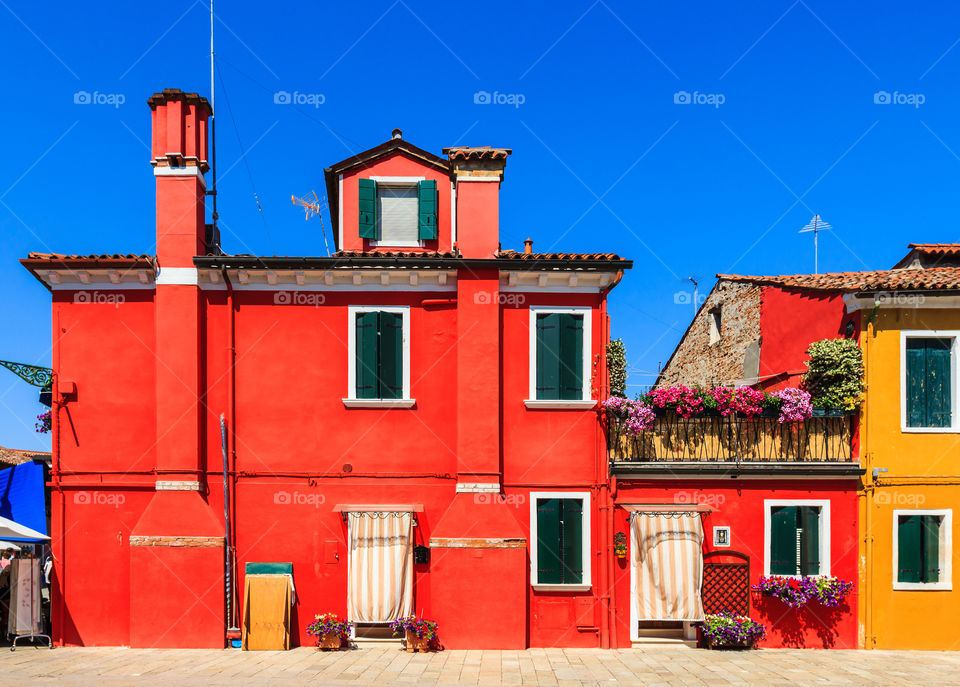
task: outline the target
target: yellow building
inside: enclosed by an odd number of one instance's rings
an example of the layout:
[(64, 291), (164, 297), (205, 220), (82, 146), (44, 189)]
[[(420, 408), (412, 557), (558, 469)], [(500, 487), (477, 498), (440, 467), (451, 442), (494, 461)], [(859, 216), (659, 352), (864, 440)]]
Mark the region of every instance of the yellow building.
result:
[(861, 311), (861, 341), (866, 373), (866, 396), (860, 418), (861, 465), (865, 468), (860, 499), (860, 638), (862, 648), (960, 650), (960, 631), (956, 630), (960, 609), (960, 590), (954, 587), (953, 571), (954, 543), (958, 538), (953, 513), (960, 506), (960, 295), (960, 244), (911, 244), (911, 251), (893, 270), (867, 274), (855, 292), (845, 296), (847, 309)]

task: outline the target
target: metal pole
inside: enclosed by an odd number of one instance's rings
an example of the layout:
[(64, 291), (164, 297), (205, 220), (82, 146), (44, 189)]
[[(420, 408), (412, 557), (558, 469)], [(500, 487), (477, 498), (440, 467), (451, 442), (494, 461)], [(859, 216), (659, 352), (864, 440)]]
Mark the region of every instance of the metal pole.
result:
[(223, 460), (223, 486), (224, 508), (225, 538), (225, 590), (227, 626), (232, 625), (232, 593), (231, 570), (230, 527), (228, 485), (227, 438), (226, 422), (222, 413), (220, 419), (222, 462)]

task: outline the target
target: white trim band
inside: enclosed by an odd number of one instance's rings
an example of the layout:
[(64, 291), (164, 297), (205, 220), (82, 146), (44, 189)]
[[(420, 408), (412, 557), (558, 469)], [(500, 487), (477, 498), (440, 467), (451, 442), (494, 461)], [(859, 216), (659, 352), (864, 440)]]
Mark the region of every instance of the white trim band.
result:
[(157, 285), (183, 285), (198, 286), (198, 272), (197, 268), (189, 267), (166, 267), (159, 270), (156, 280)]

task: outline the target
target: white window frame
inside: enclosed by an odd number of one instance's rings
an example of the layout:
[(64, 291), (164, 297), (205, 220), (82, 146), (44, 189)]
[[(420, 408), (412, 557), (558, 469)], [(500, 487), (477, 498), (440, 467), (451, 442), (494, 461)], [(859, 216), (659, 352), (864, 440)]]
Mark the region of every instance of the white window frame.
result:
[[(958, 378), (957, 368), (958, 342), (960, 338), (960, 330), (901, 330), (900, 343), (900, 388), (901, 432), (906, 433), (960, 433), (960, 423), (957, 416), (960, 405), (957, 386)], [(907, 426), (906, 371), (906, 343), (909, 338), (939, 338), (952, 339), (951, 350), (951, 426), (945, 427), (911, 427)]]
[[(418, 182), (427, 180), (424, 176), (414, 177), (388, 176), (373, 176), (368, 178), (377, 182), (377, 198), (376, 202), (379, 203), (379, 190), (381, 186), (386, 187), (416, 187)], [(375, 247), (395, 247), (399, 248), (412, 247), (423, 247), (425, 242), (421, 240), (411, 241), (394, 241), (370, 240), (370, 246)]]
[[(364, 408), (409, 408), (415, 404), (415, 399), (411, 398), (410, 385), (410, 306), (348, 306), (348, 382), (347, 397), (342, 399), (345, 407)], [(358, 314), (368, 312), (390, 312), (402, 315), (403, 383), (403, 399), (358, 399), (356, 393), (356, 318)]]
[[(731, 547), (731, 526), (713, 526), (713, 546), (719, 548), (727, 548)], [(720, 543), (718, 536), (719, 531), (726, 531), (726, 543)]]
[[(529, 311), (529, 383), (528, 398), (523, 402), (528, 409), (592, 409), (597, 403), (591, 396), (592, 366), (592, 307), (530, 306)], [(582, 396), (580, 400), (537, 400), (536, 389), (537, 367), (537, 318), (538, 314), (580, 314), (583, 318), (583, 347)]]
[[(541, 591), (590, 591), (591, 585), (592, 558), (591, 553), (591, 524), (590, 491), (552, 491), (550, 492), (530, 492), (530, 582), (534, 590)], [(583, 575), (582, 582), (578, 584), (538, 584), (538, 548), (537, 503), (538, 499), (553, 499), (580, 499), (583, 505), (582, 528), (582, 555)]]
[[(764, 499), (764, 550), (763, 563), (765, 576), (771, 575), (770, 568), (771, 522), (771, 507), (792, 506), (811, 506), (820, 507), (819, 530), (820, 562), (820, 573), (812, 577), (827, 577), (831, 575), (831, 529), (830, 500), (806, 499), (785, 500), (779, 499)], [(799, 579), (803, 575), (781, 575), (787, 577)]]
[[(893, 590), (934, 591), (952, 591), (952, 509), (893, 509), (892, 561), (892, 572)], [(941, 516), (939, 554), (940, 560), (941, 580), (935, 583), (915, 583), (898, 581), (899, 557), (899, 519), (900, 515), (928, 515)]]

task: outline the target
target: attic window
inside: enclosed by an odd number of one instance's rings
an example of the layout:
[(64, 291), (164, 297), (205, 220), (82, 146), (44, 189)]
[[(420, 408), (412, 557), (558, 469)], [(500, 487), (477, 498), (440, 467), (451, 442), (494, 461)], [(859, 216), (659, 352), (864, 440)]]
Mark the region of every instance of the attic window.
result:
[(721, 338), (722, 329), (721, 306), (716, 306), (709, 311), (708, 316), (709, 338), (709, 345), (713, 345), (719, 342)]
[(377, 177), (359, 180), (359, 233), (362, 238), (371, 239), (373, 245), (393, 247), (416, 247), (422, 245), (421, 241), (437, 239), (437, 187), (435, 181), (419, 178)]

